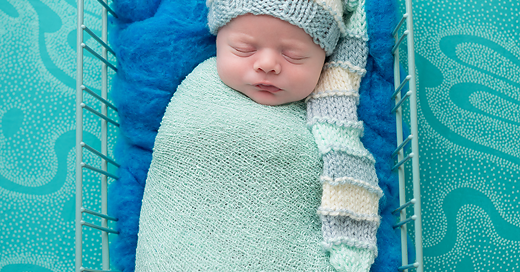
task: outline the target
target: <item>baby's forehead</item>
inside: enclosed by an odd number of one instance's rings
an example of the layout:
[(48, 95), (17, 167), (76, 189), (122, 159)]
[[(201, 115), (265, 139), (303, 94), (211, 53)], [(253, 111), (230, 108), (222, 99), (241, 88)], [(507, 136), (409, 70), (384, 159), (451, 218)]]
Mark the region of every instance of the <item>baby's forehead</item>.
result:
[(228, 35), (226, 36), (246, 42), (253, 42), (260, 37), (269, 37), (276, 38), (278, 42), (290, 44), (294, 42), (294, 46), (298, 46), (298, 44), (304, 43), (316, 44), (313, 39), (312, 36), (305, 32), (305, 30), (295, 25), (281, 19), (268, 15), (259, 14), (261, 15), (246, 14), (235, 17), (218, 30), (217, 36), (224, 32)]

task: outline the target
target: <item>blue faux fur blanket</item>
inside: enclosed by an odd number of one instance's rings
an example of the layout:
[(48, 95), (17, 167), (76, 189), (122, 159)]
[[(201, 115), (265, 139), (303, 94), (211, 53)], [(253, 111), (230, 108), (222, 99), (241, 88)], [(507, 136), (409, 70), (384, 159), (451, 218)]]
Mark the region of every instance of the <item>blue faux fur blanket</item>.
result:
[[(199, 63), (215, 54), (215, 37), (210, 34), (207, 25), (205, 0), (152, 0), (148, 1), (128, 0), (116, 0), (112, 5), (119, 17), (113, 20), (113, 26), (110, 33), (111, 43), (117, 54), (118, 72), (114, 79), (112, 97), (119, 110), (120, 134), (116, 148), (116, 159), (121, 165), (118, 174), (120, 178), (110, 186), (110, 214), (119, 218), (116, 228), (120, 235), (111, 243), (111, 255), (113, 268), (126, 272), (135, 270), (135, 256), (140, 208), (148, 169), (150, 165), (155, 137), (168, 102), (180, 83)], [(396, 271), (401, 259), (399, 233), (391, 228), (397, 219), (390, 212), (398, 206), (398, 184), (396, 176), (391, 173), (392, 162), (390, 155), (396, 145), (395, 118), (389, 113), (393, 103), (389, 98), (393, 90), (393, 59), (391, 53), (393, 39), (390, 34), (396, 23), (397, 3), (393, 0), (366, 0), (369, 39), (369, 54), (366, 74), (361, 83), (358, 115), (365, 125), (363, 144), (374, 155), (379, 182), (385, 196), (380, 201), (381, 224), (377, 236), (379, 254), (370, 271)]]

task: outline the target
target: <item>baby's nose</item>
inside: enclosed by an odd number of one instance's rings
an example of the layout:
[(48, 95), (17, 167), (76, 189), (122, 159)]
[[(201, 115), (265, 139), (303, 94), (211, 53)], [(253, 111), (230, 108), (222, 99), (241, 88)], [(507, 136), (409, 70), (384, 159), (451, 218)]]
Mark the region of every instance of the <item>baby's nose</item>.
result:
[(265, 52), (260, 53), (262, 54), (257, 54), (257, 58), (255, 62), (253, 67), (255, 71), (262, 71), (266, 73), (270, 73), (279, 74), (281, 71), (281, 66), (279, 58), (275, 52), (271, 52), (267, 51)]

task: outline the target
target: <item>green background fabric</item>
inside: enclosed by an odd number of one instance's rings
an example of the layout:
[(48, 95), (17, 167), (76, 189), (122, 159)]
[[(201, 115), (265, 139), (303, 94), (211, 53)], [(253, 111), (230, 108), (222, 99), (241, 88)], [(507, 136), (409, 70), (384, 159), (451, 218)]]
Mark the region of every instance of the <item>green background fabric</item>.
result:
[[(422, 1), (414, 0), (415, 42), (418, 79), (419, 122), (425, 261), (426, 271), (494, 271), (520, 271), (520, 202), (520, 41), (520, 3), (515, 0), (492, 0)], [(0, 271), (72, 271), (74, 267), (74, 210), (75, 76), (76, 4), (74, 0), (0, 0)], [(100, 233), (86, 230), (84, 265), (98, 268)], [(89, 207), (99, 210), (97, 175), (84, 172), (92, 182), (85, 185), (84, 194)], [(100, 69), (97, 61), (87, 56), (85, 79), (95, 90), (100, 88)], [(98, 33), (101, 28), (99, 21), (100, 11), (96, 1), (86, 1), (86, 24)], [(99, 120), (87, 114), (86, 141), (99, 146)], [(92, 156), (86, 156), (87, 162), (95, 166), (100, 164)]]
[[(75, 88), (76, 66), (76, 1), (38, 0), (0, 0), (0, 239), (0, 272), (29, 271), (33, 272), (54, 271), (74, 271), (75, 214)], [(84, 263), (86, 267), (100, 268), (100, 232), (85, 228)], [(85, 206), (99, 212), (99, 176), (84, 170), (86, 182), (84, 191)], [(93, 59), (91, 55), (86, 55), (84, 78), (88, 86), (97, 91), (101, 88), (99, 61)], [(101, 28), (101, 10), (97, 1), (86, 1), (85, 10), (85, 23), (99, 35)], [(87, 113), (84, 125), (86, 142), (99, 149), (100, 143), (100, 121)], [(86, 153), (85, 162), (100, 168), (100, 162), (91, 155)], [(99, 110), (93, 99), (85, 96), (85, 102)], [(87, 44), (94, 45), (93, 41), (84, 36)], [(99, 224), (98, 220), (88, 218), (90, 222)]]
[(414, 1), (415, 48), (418, 77), (418, 101), (419, 131), (425, 267), (426, 271), (520, 271), (520, 210), (519, 206), (520, 186), (520, 111), (520, 3), (516, 1), (493, 1), (475, 0), (455, 1), (442, 0), (438, 1)]

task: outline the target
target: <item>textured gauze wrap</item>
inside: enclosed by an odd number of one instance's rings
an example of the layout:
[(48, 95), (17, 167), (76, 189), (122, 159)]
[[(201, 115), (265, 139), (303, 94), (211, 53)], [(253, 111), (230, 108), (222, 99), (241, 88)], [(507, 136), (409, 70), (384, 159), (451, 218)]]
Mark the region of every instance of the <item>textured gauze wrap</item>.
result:
[(318, 182), (323, 166), (314, 138), (306, 125), (306, 104), (301, 101), (279, 106), (265, 106), (256, 103), (244, 95), (226, 86), (218, 77), (215, 58), (210, 58), (198, 66), (181, 84), (168, 105), (155, 142), (152, 162), (148, 173), (141, 212), (135, 271), (335, 271), (321, 245), (323, 239), (320, 219), (316, 211), (320, 205), (322, 185)]

